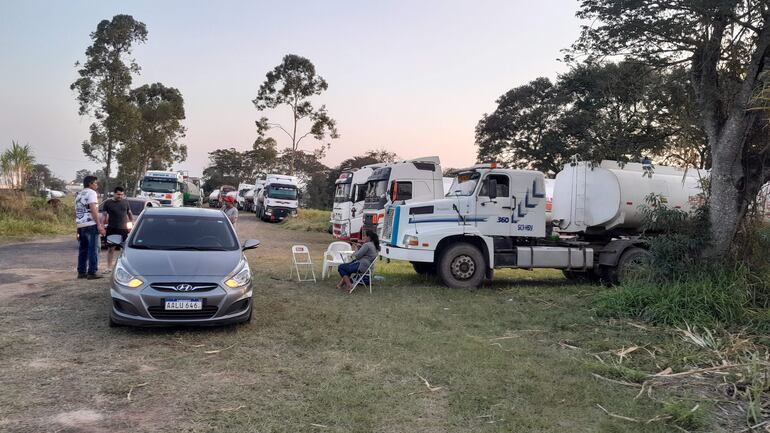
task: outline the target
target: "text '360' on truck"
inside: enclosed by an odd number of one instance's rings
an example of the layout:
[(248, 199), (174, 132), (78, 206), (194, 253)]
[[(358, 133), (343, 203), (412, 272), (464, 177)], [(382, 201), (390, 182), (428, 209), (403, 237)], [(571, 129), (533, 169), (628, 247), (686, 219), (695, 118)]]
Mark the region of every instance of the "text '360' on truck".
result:
[(414, 203), (437, 199), (444, 196), (443, 176), (439, 156), (431, 156), (386, 164), (374, 170), (368, 179), (363, 211), (363, 230), (380, 231), (382, 227), (386, 210), (392, 203)]
[(367, 182), (374, 170), (386, 164), (381, 163), (364, 166), (358, 169), (344, 169), (335, 183), (334, 205), (331, 215), (332, 233), (335, 239), (343, 241), (360, 241), (363, 224), (363, 213), (367, 187)]
[(298, 185), (297, 178), (293, 176), (271, 174), (267, 174), (265, 181), (264, 186), (258, 195), (255, 201), (257, 217), (264, 221), (281, 221), (288, 217), (297, 215), (298, 209)]
[(163, 206), (169, 207), (196, 206), (202, 206), (202, 196), (199, 179), (187, 176), (184, 172), (152, 170), (146, 172), (140, 184), (139, 196), (158, 201)]
[[(477, 287), (498, 268), (561, 268), (568, 277), (582, 276), (611, 283), (621, 282), (629, 270), (647, 254), (644, 242), (639, 237), (643, 223), (642, 206), (650, 193), (663, 195), (671, 207), (689, 210), (700, 200), (700, 177), (706, 173), (695, 170), (686, 171), (670, 167), (657, 167), (653, 175), (640, 164), (629, 163), (622, 167), (611, 161), (603, 161), (598, 167), (588, 161), (566, 164), (556, 177), (553, 188), (552, 226), (547, 225), (545, 177), (541, 172), (497, 168), (495, 164), (483, 164), (459, 171), (445, 199), (393, 206), (388, 210), (382, 234), (382, 254), (385, 258), (410, 261), (417, 272), (436, 275), (449, 287)], [(546, 232), (552, 229), (556, 234), (546, 238)]]

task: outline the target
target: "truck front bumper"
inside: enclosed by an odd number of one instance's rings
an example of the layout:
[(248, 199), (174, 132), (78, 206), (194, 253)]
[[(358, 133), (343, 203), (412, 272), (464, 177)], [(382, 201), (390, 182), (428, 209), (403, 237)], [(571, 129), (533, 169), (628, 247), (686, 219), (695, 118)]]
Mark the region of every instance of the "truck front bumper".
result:
[(414, 249), (403, 248), (385, 245), (381, 251), (381, 255), (386, 258), (396, 260), (401, 260), (413, 262), (423, 262), (434, 263), (434, 250)]

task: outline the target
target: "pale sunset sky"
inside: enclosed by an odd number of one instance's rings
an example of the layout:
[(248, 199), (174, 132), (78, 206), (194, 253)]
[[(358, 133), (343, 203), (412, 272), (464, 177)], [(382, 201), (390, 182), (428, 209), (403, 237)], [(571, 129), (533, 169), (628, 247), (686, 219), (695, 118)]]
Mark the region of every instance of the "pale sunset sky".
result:
[[(74, 63), (85, 59), (84, 52), (99, 21), (126, 13), (147, 24), (148, 42), (135, 48), (134, 56), (143, 69), (132, 86), (155, 82), (178, 88), (185, 99), (188, 159), (174, 167), (200, 175), (208, 160), (207, 152), (220, 148), (249, 149), (256, 137), (254, 122), (260, 115), (251, 102), (266, 73), (280, 62), (284, 54), (293, 53), (309, 58), (329, 84), (329, 90), (314, 101), (326, 105), (332, 117), (337, 120), (341, 138), (333, 141), (325, 163), (331, 166), (369, 149), (386, 148), (404, 159), (432, 155), (440, 155), (443, 167), (460, 167), (475, 163), (474, 128), (482, 115), (495, 109), (495, 100), (506, 91), (542, 75), (553, 78), (567, 68), (557, 60), (578, 34), (580, 22), (574, 17), (577, 0), (423, 1), (303, 1), (281, 2), (245, 1), (1, 1), (0, 8), (0, 152), (16, 140), (32, 147), (38, 161), (49, 165), (57, 176), (70, 181), (77, 169), (102, 167), (83, 156), (80, 144), (87, 136), (91, 118), (78, 116), (75, 95), (68, 87), (77, 77)], [(287, 145), (286, 137), (274, 134), (281, 148)], [(308, 150), (319, 143), (303, 141), (302, 148)]]

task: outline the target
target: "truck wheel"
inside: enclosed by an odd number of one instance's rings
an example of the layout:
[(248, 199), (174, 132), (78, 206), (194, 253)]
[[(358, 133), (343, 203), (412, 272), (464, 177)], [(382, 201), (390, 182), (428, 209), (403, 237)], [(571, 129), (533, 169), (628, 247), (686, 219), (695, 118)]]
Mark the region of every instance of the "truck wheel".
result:
[(462, 243), (451, 247), (442, 254), (439, 261), (438, 269), (438, 273), (442, 281), (446, 286), (454, 288), (474, 288), (480, 286), (484, 278), (486, 269), (486, 263), (483, 256), (477, 247), (467, 243)]
[(411, 262), (412, 265), (416, 273), (422, 275), (436, 275), (436, 269), (434, 263), (422, 262)]
[(616, 285), (621, 284), (634, 276), (635, 273), (639, 271), (639, 266), (644, 264), (647, 260), (649, 256), (649, 252), (644, 249), (636, 247), (630, 247), (623, 252), (616, 266), (612, 267), (608, 266), (603, 269), (602, 278), (605, 283), (611, 285)]

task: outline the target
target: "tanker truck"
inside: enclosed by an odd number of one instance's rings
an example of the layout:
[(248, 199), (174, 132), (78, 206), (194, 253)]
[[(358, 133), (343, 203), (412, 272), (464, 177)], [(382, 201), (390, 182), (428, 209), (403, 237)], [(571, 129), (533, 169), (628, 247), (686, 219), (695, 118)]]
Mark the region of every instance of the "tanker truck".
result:
[(202, 202), (201, 192), (199, 182), (181, 172), (154, 170), (150, 170), (145, 173), (140, 185), (139, 197), (144, 197), (150, 199), (157, 200), (162, 206), (171, 207), (181, 207), (185, 205), (192, 205), (199, 206)]
[(442, 199), (391, 206), (386, 213), (381, 240), (381, 254), (389, 259), (410, 261), (417, 273), (436, 274), (448, 287), (478, 287), (485, 278), (492, 279), (495, 269), (504, 268), (532, 269), (537, 268), (559, 268), (569, 277), (580, 276), (615, 284), (627, 277), (629, 269), (647, 254), (645, 243), (640, 237), (643, 219), (641, 210), (647, 196), (652, 193), (664, 195), (669, 206), (687, 211), (700, 201), (700, 177), (707, 175), (701, 171), (659, 167), (651, 174), (640, 164), (629, 163), (622, 166), (609, 160), (598, 165), (576, 161), (564, 166), (554, 179), (551, 218), (553, 234), (547, 238), (547, 199), (545, 177), (539, 171), (497, 168), (496, 164), (482, 164), (458, 171), (446, 197)]

